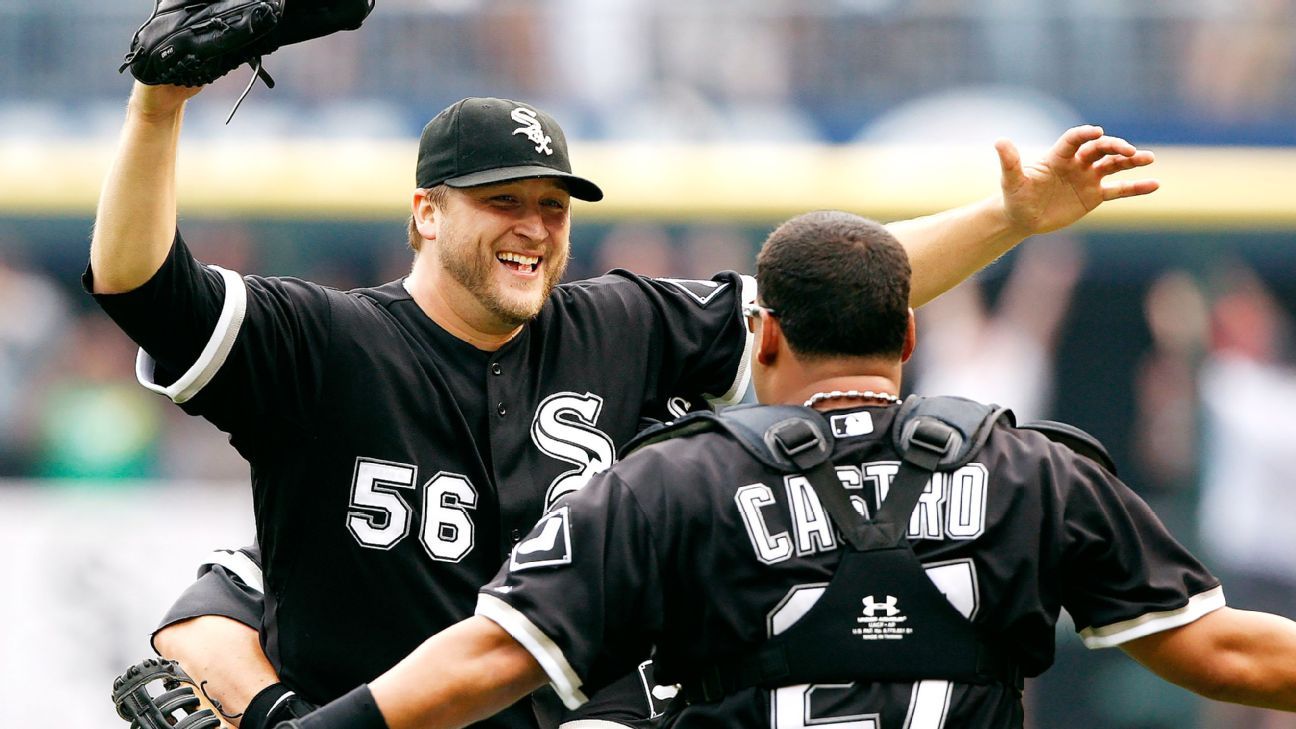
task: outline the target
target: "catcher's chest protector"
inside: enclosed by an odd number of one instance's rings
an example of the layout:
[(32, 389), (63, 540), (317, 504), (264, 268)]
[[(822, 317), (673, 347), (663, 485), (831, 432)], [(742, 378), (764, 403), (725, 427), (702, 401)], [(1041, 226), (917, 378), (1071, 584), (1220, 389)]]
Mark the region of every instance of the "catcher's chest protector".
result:
[(773, 685), (943, 679), (969, 683), (1016, 680), (1008, 665), (980, 637), (972, 624), (937, 588), (907, 543), (890, 547), (846, 548), (826, 591), (794, 625), (762, 646), (758, 653), (767, 670), (786, 673)]
[(789, 406), (733, 408), (719, 415), (701, 413), (689, 416), (667, 430), (646, 433), (626, 448), (702, 430), (723, 429), (738, 439), (751, 454), (776, 471), (805, 474), (846, 542), (837, 570), (822, 596), (789, 629), (748, 651), (702, 666), (672, 666), (668, 656), (658, 656), (658, 676), (680, 681), (687, 701), (715, 701), (740, 689), (756, 686), (769, 688), (798, 684), (944, 679), (968, 683), (1000, 682), (1020, 688), (1020, 674), (1014, 663), (981, 638), (972, 623), (937, 588), (905, 538), (909, 517), (933, 472), (966, 465), (985, 442), (994, 423), (1010, 412), (959, 398), (909, 398), (897, 416), (891, 432), (903, 464), (875, 518), (866, 519), (853, 509), (829, 459), (832, 451), (826, 421), (814, 410)]

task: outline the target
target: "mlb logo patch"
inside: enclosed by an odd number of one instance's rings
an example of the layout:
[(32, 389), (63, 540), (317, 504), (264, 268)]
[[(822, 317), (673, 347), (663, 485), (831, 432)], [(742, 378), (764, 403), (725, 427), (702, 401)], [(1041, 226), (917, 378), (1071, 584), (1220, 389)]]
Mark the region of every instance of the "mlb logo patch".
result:
[(569, 507), (563, 506), (547, 514), (533, 529), (529, 535), (515, 546), (511, 553), (510, 568), (514, 573), (534, 568), (569, 564), (571, 560), (571, 544), (569, 522)]
[(834, 437), (843, 438), (867, 435), (875, 431), (871, 415), (868, 411), (833, 415), (830, 419), (830, 423)]

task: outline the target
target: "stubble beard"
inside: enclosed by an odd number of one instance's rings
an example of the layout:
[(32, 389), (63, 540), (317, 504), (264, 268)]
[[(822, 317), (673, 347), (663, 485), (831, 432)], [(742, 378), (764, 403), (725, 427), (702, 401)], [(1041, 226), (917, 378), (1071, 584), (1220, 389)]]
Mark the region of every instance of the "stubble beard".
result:
[(564, 251), (559, 255), (547, 255), (542, 262), (544, 273), (539, 296), (506, 296), (492, 282), (494, 267), (500, 265), (491, 252), (482, 252), (476, 245), (459, 243), (448, 246), (443, 244), (437, 246), (437, 254), (441, 265), (480, 305), (506, 325), (511, 327), (520, 326), (536, 317), (553, 289), (564, 275), (569, 259), (568, 251)]

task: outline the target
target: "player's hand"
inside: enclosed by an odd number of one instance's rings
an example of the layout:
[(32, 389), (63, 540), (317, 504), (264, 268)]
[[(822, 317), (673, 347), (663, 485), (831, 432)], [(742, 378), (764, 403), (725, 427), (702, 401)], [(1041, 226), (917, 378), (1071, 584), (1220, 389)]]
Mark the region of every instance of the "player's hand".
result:
[(1026, 235), (1042, 234), (1070, 225), (1106, 201), (1148, 194), (1159, 188), (1157, 180), (1118, 181), (1107, 178), (1114, 173), (1153, 164), (1155, 155), (1150, 151), (1138, 149), (1124, 139), (1105, 135), (1099, 126), (1085, 125), (1068, 129), (1044, 156), (1031, 164), (1022, 166), (1020, 153), (1011, 141), (1002, 138), (995, 144), (1000, 160), (1004, 212), (1012, 225)]
[(163, 117), (177, 114), (187, 101), (198, 93), (205, 87), (190, 87), (170, 85), (148, 85), (137, 82), (134, 85), (129, 105), (139, 113), (147, 117)]

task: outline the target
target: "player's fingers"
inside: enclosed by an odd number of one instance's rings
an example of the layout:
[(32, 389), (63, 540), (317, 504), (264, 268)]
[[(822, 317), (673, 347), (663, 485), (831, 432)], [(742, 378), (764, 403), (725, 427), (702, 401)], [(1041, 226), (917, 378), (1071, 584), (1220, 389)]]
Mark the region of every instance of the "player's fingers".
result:
[(1109, 175), (1119, 171), (1131, 169), (1148, 165), (1156, 160), (1152, 152), (1144, 150), (1130, 156), (1114, 155), (1109, 155), (1101, 159), (1093, 165), (1092, 169), (1102, 176)]
[(1014, 187), (1020, 183), (1024, 175), (1022, 170), (1020, 153), (1014, 143), (1004, 137), (995, 142), (995, 148), (1000, 161), (1002, 181), (1005, 186)]
[(1104, 200), (1107, 201), (1149, 194), (1159, 189), (1160, 183), (1155, 178), (1135, 181), (1109, 182), (1103, 185)]
[(1115, 171), (1144, 167), (1154, 163), (1156, 159), (1154, 153), (1148, 150), (1140, 150), (1131, 156), (1111, 155), (1103, 158), (1093, 165), (1093, 168), (1101, 174), (1109, 174)]
[(1084, 166), (1092, 165), (1106, 155), (1123, 155), (1127, 156), (1134, 155), (1138, 150), (1126, 140), (1116, 137), (1104, 136), (1081, 145), (1075, 157)]
[(1132, 157), (1108, 156), (1093, 165), (1091, 169), (1100, 176), (1107, 176), (1133, 167), (1132, 161)]
[(1149, 165), (1156, 161), (1155, 153), (1150, 150), (1138, 150), (1133, 156), (1129, 158), (1132, 162), (1134, 167), (1141, 167)]
[(1069, 159), (1075, 155), (1082, 145), (1092, 140), (1100, 138), (1103, 134), (1102, 128), (1094, 125), (1081, 125), (1067, 130), (1054, 145), (1052, 153), (1060, 158)]

